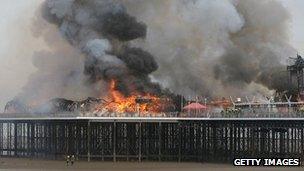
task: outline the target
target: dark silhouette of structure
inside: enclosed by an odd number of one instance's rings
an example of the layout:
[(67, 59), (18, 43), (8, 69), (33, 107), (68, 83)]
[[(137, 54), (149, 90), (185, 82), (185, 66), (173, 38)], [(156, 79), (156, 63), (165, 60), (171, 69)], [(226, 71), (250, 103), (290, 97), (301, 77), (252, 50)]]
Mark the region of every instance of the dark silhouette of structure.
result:
[(0, 155), (8, 157), (21, 157), (59, 159), (69, 154), (74, 154), (81, 159), (89, 160), (128, 161), (185, 161), (208, 162), (230, 162), (235, 158), (300, 158), (304, 156), (304, 122), (300, 119), (266, 119), (262, 120), (256, 119), (245, 120), (235, 119), (229, 119), (223, 120), (213, 119), (157, 118), (153, 119), (119, 118), (107, 118), (85, 119), (68, 118), (62, 119), (55, 118), (43, 119), (11, 119), (0, 119)]
[(290, 58), (294, 60), (294, 63), (291, 65), (287, 66), (287, 69), (289, 73), (289, 83), (292, 85), (296, 85), (299, 97), (302, 99), (303, 99), (304, 95), (304, 71), (303, 73), (304, 65), (304, 60), (298, 53), (296, 58)]

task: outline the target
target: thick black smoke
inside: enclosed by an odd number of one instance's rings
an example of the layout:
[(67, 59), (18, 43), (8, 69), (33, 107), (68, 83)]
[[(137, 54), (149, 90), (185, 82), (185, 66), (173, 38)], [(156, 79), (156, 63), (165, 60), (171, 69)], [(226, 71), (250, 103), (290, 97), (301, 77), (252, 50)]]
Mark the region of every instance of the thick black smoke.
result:
[(147, 90), (152, 91), (156, 86), (158, 89), (155, 93), (160, 91), (159, 87), (150, 81), (149, 74), (156, 70), (158, 66), (152, 55), (144, 50), (136, 47), (131, 47), (128, 42), (132, 40), (145, 37), (147, 33), (147, 28), (145, 24), (136, 20), (136, 18), (128, 14), (123, 4), (116, 2), (107, 0), (103, 1), (92, 0), (88, 1), (81, 1), (49, 0), (45, 2), (43, 9), (43, 16), (51, 23), (55, 23), (59, 28), (64, 37), (74, 46), (82, 51), (85, 55), (84, 70), (84, 74), (88, 76), (88, 83), (93, 84), (97, 83), (101, 80), (109, 81), (113, 79), (117, 80), (117, 89), (128, 95), (134, 91), (144, 92)]
[(143, 50), (139, 48), (126, 48), (121, 55), (118, 55), (118, 59), (119, 58), (123, 61), (124, 61), (128, 68), (136, 75), (147, 75), (157, 70), (158, 69), (158, 65), (155, 60), (153, 56), (150, 53)]
[(136, 21), (135, 17), (133, 17), (124, 12), (119, 12), (115, 13), (111, 12), (103, 16), (102, 27), (100, 28), (103, 33), (108, 34), (120, 40), (125, 41), (129, 41), (138, 38), (145, 37), (146, 35), (146, 25), (137, 21)]
[[(152, 78), (176, 93), (182, 93), (187, 96), (200, 94), (213, 97), (254, 95), (268, 93), (272, 90), (283, 92), (290, 87), (285, 83), (286, 77), (284, 59), (294, 55), (294, 49), (289, 45), (288, 36), (289, 13), (278, 0), (255, 1), (251, 0), (193, 0), (189, 1), (181, 0), (168, 0), (164, 1), (144, 0), (46, 0), (42, 7), (42, 15), (48, 23), (45, 27), (55, 27), (60, 32), (68, 47), (57, 45), (57, 41), (50, 36), (42, 36), (51, 44), (52, 55), (46, 55), (42, 58), (36, 58), (44, 61), (37, 64), (38, 71), (29, 82), (27, 86), (34, 90), (41, 86), (40, 91), (33, 94), (32, 91), (21, 95), (34, 98), (44, 96), (49, 99), (64, 93), (67, 99), (71, 93), (83, 92), (82, 99), (93, 95), (98, 96), (107, 90), (108, 84), (113, 79), (117, 80), (116, 89), (128, 95), (135, 91), (145, 93), (161, 94), (165, 92), (159, 85), (152, 82)], [(81, 92), (82, 86), (70, 86), (83, 81), (88, 88)], [(56, 55), (60, 53), (67, 54), (65, 49), (69, 49), (71, 55)], [(72, 61), (74, 55), (78, 62)], [(61, 87), (70, 87), (62, 90)], [(46, 82), (42, 80), (55, 80)]]

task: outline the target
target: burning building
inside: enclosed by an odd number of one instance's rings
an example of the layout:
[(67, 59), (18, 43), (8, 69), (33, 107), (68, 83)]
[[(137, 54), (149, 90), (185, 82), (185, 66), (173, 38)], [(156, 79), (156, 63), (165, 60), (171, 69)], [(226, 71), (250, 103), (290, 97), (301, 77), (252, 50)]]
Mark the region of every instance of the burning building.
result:
[(22, 112), (26, 111), (42, 113), (69, 111), (84, 111), (102, 113), (104, 110), (117, 113), (145, 111), (156, 112), (181, 110), (182, 97), (177, 95), (200, 94), (210, 97), (220, 97), (234, 95), (240, 96), (270, 93), (270, 89), (282, 92), (286, 91), (286, 86), (280, 82), (283, 77), (280, 71), (285, 65), (281, 63), (282, 59), (294, 52), (293, 48), (289, 44), (286, 30), (289, 19), (288, 11), (278, 1), (207, 1), (203, 0), (187, 1), (182, 0), (154, 1), (126, 0), (45, 0), (41, 7), (42, 24), (33, 28), (50, 46), (51, 52), (35, 53), (33, 62), (38, 71), (32, 75), (21, 93), (5, 107), (6, 111)]

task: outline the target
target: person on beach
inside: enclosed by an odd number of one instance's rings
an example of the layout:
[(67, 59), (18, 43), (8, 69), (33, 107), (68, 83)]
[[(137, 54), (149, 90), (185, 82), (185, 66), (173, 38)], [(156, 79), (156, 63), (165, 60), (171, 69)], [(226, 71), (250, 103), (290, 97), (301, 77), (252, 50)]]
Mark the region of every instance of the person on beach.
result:
[(75, 161), (75, 156), (73, 154), (71, 157), (71, 165), (73, 165)]
[(69, 166), (70, 158), (70, 156), (68, 154), (66, 157), (66, 165)]

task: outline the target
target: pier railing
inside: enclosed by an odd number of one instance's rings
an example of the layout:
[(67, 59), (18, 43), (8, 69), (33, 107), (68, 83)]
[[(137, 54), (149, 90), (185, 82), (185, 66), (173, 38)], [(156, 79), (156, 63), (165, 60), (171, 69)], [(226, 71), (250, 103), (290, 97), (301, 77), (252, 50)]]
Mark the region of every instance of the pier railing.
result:
[(105, 115), (99, 115), (92, 113), (64, 113), (42, 114), (16, 113), (0, 113), (0, 118), (54, 118), (77, 117), (128, 117), (133, 118), (131, 117), (154, 118), (304, 118), (304, 111), (299, 110), (296, 108), (291, 107), (283, 110), (273, 109), (271, 110), (267, 108), (261, 109), (262, 108), (241, 109), (214, 111), (209, 110), (197, 112), (178, 112), (156, 113), (143, 113), (139, 115), (138, 113), (130, 113), (118, 114), (112, 113)]

